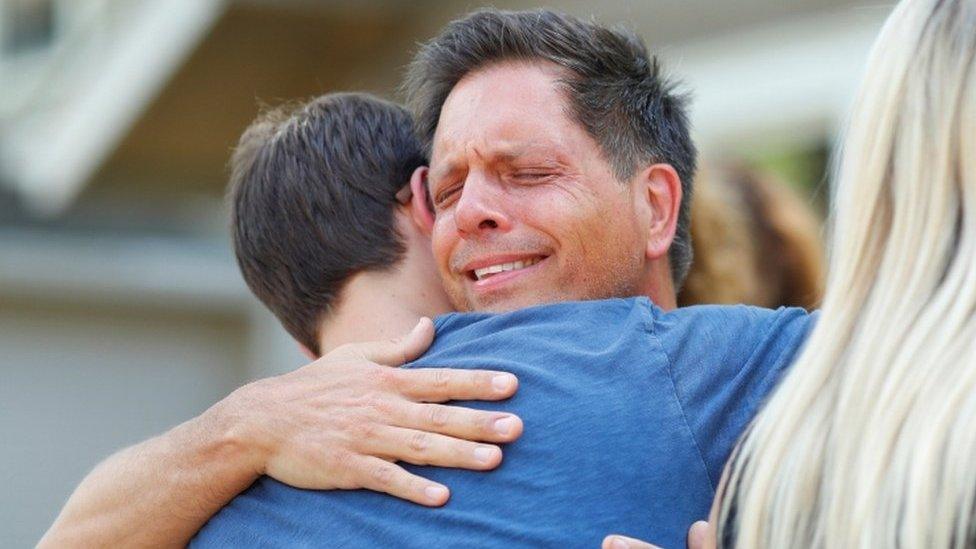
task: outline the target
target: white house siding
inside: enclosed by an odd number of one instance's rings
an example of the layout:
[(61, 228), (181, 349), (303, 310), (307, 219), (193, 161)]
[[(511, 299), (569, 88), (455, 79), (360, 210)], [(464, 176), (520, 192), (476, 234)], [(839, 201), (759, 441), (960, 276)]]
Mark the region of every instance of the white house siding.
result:
[(201, 411), (240, 384), (247, 374), (245, 327), (239, 320), (195, 314), (163, 314), (150, 310), (46, 307), (38, 304), (0, 301), (0, 439), (0, 547), (29, 547), (36, 543), (76, 484), (93, 465), (113, 451), (171, 427)]

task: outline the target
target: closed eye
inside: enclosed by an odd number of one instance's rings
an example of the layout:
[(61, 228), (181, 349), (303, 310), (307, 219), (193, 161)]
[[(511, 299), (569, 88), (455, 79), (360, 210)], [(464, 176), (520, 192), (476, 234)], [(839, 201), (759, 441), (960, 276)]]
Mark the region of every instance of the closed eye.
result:
[(434, 204), (436, 208), (442, 208), (448, 206), (455, 198), (460, 191), (462, 187), (461, 185), (453, 185), (437, 193), (434, 199)]
[(540, 182), (555, 176), (555, 174), (551, 172), (533, 171), (522, 171), (516, 172), (511, 177), (517, 181), (527, 183)]

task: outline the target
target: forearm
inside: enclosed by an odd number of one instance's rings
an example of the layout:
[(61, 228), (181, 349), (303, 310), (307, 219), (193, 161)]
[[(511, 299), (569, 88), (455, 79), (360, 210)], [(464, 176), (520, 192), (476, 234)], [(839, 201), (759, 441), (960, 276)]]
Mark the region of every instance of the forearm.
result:
[[(405, 339), (344, 346), (314, 362), (292, 372), (247, 384), (200, 416), (160, 436), (117, 453), (95, 468), (77, 489), (39, 546), (46, 547), (183, 546), (215, 512), (264, 474), (295, 487), (318, 490), (367, 488), (428, 506), (442, 506), (449, 496), (447, 488), (409, 472), (389, 460), (488, 471), (501, 462), (501, 450), (484, 442), (509, 442), (521, 436), (522, 422), (514, 415), (435, 404), (456, 400), (503, 400), (517, 391), (517, 378), (507, 373), (456, 369), (398, 369), (379, 365), (373, 359), (394, 367), (415, 358), (427, 348), (435, 335), (430, 319), (424, 319)], [(493, 454), (489, 460), (477, 457), (475, 450), (487, 447)]]
[(80, 484), (53, 525), (40, 542), (40, 547), (83, 546), (184, 546), (202, 525), (227, 502), (250, 485), (261, 474), (255, 458), (257, 449), (244, 443), (233, 415), (225, 403), (219, 403), (199, 417), (178, 426), (164, 434), (119, 452), (98, 465)]

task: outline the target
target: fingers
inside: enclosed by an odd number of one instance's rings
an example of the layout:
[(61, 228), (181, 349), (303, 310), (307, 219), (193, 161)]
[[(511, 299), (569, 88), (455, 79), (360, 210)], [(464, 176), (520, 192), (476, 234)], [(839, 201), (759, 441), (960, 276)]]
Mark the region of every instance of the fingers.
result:
[(627, 537), (618, 535), (606, 536), (601, 545), (602, 549), (660, 549), (659, 547), (642, 541)]
[(417, 465), (431, 465), (443, 467), (453, 467), (474, 470), (489, 470), (498, 466), (502, 460), (502, 451), (496, 446), (457, 439), (434, 433), (396, 427), (383, 427), (376, 430), (376, 436), (364, 442), (365, 450), (372, 455), (383, 456)]
[(511, 414), (478, 410), (467, 408), (434, 404), (407, 403), (397, 424), (397, 426), (436, 433), (473, 441), (502, 442), (510, 442), (522, 435), (523, 423), (519, 417)]
[(687, 538), (687, 545), (689, 549), (708, 549), (715, 546), (714, 536), (711, 530), (709, 523), (705, 521), (697, 521), (690, 527)]
[(487, 371), (438, 368), (397, 370), (392, 376), (400, 393), (412, 400), (428, 402), (445, 402), (451, 400), (500, 400), (508, 398), (517, 391), (518, 381), (514, 375), (507, 373)]
[(433, 340), (435, 331), (432, 321), (424, 316), (408, 334), (400, 337), (385, 341), (357, 344), (353, 345), (362, 355), (366, 359), (382, 365), (393, 366), (399, 366), (405, 363), (416, 359), (428, 349)]
[(427, 480), (411, 473), (391, 462), (375, 457), (363, 456), (357, 464), (360, 471), (359, 480), (361, 487), (370, 490), (384, 493), (425, 506), (435, 507), (443, 505), (449, 499), (449, 490), (444, 486)]

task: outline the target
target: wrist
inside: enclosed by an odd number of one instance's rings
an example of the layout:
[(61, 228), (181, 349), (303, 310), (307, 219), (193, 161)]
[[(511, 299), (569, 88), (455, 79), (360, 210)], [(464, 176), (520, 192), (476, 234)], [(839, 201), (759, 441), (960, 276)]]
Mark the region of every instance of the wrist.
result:
[(256, 478), (264, 473), (271, 454), (271, 442), (267, 435), (268, 431), (261, 424), (261, 412), (251, 396), (250, 385), (236, 390), (202, 414), (197, 420), (203, 423), (204, 437), (212, 443), (210, 459), (215, 459), (233, 465), (235, 469)]

